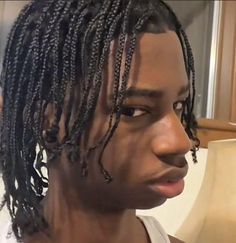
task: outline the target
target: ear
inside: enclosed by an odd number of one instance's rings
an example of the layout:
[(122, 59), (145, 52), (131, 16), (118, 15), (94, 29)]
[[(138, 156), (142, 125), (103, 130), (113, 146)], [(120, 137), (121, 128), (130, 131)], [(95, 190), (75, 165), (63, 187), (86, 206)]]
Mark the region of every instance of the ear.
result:
[(56, 105), (51, 103), (47, 104), (44, 114), (43, 121), (43, 130), (42, 135), (46, 149), (50, 151), (51, 150), (56, 147), (59, 143), (59, 133), (60, 127), (59, 129), (59, 124), (57, 124), (56, 119), (57, 112)]
[(44, 112), (43, 123), (43, 130), (46, 130), (51, 128), (53, 124), (54, 122), (55, 124), (56, 110), (56, 106), (54, 104), (50, 103), (49, 104), (48, 103)]

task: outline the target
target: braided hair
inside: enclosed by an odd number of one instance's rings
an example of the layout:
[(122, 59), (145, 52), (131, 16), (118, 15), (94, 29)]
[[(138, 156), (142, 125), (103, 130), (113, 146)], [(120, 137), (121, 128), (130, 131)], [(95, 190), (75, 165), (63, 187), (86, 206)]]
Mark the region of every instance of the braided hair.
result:
[[(186, 35), (180, 23), (170, 7), (160, 0), (58, 0), (38, 1), (34, 0), (22, 10), (13, 27), (8, 38), (0, 81), (3, 89), (4, 104), (1, 125), (1, 142), (0, 146), (1, 158), (0, 163), (5, 189), (2, 207), (6, 204), (11, 216), (15, 235), (20, 240), (24, 233), (31, 234), (39, 231), (47, 227), (39, 205), (48, 186), (48, 179), (42, 171), (59, 156), (62, 150), (66, 150), (70, 162), (78, 161), (81, 165), (82, 176), (86, 176), (88, 172), (86, 157), (81, 153), (81, 140), (94, 114), (103, 81), (102, 75), (108, 58), (111, 41), (116, 39), (118, 44), (115, 54), (115, 61), (113, 73), (113, 104), (109, 119), (109, 125), (105, 133), (95, 146), (88, 148), (87, 155), (92, 151), (100, 147), (101, 151), (98, 161), (102, 174), (106, 182), (112, 182), (112, 177), (104, 167), (101, 160), (102, 154), (119, 124), (121, 107), (125, 94), (133, 55), (135, 51), (137, 34), (142, 32), (161, 33), (171, 30), (175, 31), (180, 41), (183, 52), (186, 70), (190, 84), (189, 95), (187, 99), (181, 119), (188, 135), (196, 143), (191, 152), (196, 163), (196, 150), (199, 144), (196, 135), (196, 123), (193, 113), (195, 90), (195, 75), (192, 51)], [(56, 141), (59, 130), (59, 122), (65, 109), (67, 106), (65, 121), (65, 135), (62, 142), (51, 150), (46, 163), (44, 153), (49, 150), (47, 145)], [(44, 115), (48, 104), (53, 104), (56, 111), (52, 127), (43, 134)], [(73, 92), (75, 88), (79, 95), (75, 116), (73, 112)], [(125, 59), (124, 69), (121, 73), (121, 62)]]

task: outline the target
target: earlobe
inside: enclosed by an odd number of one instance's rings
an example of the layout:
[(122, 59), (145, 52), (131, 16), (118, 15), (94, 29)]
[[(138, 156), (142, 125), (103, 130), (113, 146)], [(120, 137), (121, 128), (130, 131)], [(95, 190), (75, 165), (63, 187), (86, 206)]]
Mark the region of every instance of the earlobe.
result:
[(42, 135), (45, 146), (48, 151), (49, 151), (56, 147), (59, 143), (59, 130), (60, 130), (58, 122), (57, 124), (57, 120), (56, 113), (57, 115), (56, 106), (51, 103), (49, 104), (48, 104), (45, 110), (43, 120), (43, 128)]
[(45, 142), (49, 143), (53, 144), (51, 143), (56, 143), (58, 140), (57, 136), (58, 136), (59, 129), (58, 125), (52, 125), (52, 127), (46, 130), (43, 130), (43, 135), (42, 133)]
[(46, 105), (46, 108), (44, 112), (43, 123), (43, 130), (46, 130), (50, 128), (55, 121), (56, 113), (56, 108), (54, 104), (50, 103)]

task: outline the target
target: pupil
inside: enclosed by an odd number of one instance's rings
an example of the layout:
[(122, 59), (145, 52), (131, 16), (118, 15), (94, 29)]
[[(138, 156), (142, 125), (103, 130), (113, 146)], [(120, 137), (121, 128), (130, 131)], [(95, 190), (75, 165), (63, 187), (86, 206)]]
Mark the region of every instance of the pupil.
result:
[(128, 116), (133, 116), (135, 111), (135, 109), (133, 108), (123, 108), (122, 110), (122, 114)]

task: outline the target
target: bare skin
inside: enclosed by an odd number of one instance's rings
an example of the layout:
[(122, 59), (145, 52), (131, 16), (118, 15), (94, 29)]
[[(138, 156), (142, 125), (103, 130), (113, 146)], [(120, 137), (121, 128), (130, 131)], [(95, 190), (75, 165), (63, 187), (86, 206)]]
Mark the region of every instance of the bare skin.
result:
[[(175, 32), (169, 31), (163, 34), (150, 34), (146, 33), (139, 36), (138, 48), (133, 60), (128, 87), (137, 90), (144, 90), (145, 92), (136, 93), (125, 100), (124, 105), (127, 109), (131, 109), (132, 117), (129, 110), (122, 115), (120, 123), (113, 137), (105, 150), (102, 160), (104, 166), (114, 178), (113, 182), (109, 184), (105, 183), (97, 162), (99, 151), (94, 152), (91, 156), (89, 162), (89, 173), (86, 179), (81, 177), (79, 163), (70, 163), (63, 152), (59, 160), (49, 168), (49, 187), (47, 195), (43, 201), (44, 215), (49, 225), (49, 237), (42, 233), (31, 236), (25, 236), (24, 242), (29, 243), (33, 242), (68, 243), (82, 242), (87, 243), (122, 243), (126, 242), (151, 243), (144, 227), (135, 214), (135, 209), (146, 209), (161, 205), (170, 197), (176, 196), (183, 191), (176, 191), (175, 195), (167, 196), (149, 187), (149, 180), (172, 175), (182, 178), (186, 175), (188, 167), (184, 155), (190, 150), (191, 144), (181, 124), (178, 116), (181, 111), (172, 109), (175, 103), (181, 103), (187, 96), (188, 84), (181, 47)], [(111, 105), (109, 99), (111, 95), (112, 85), (111, 73), (112, 55), (111, 51), (107, 74), (108, 83), (104, 82), (104, 84), (87, 141), (86, 146), (94, 145), (106, 130)], [(63, 126), (61, 126), (59, 141), (63, 135)], [(179, 242), (172, 237), (170, 242)], [(147, 91), (154, 91), (151, 96)]]

